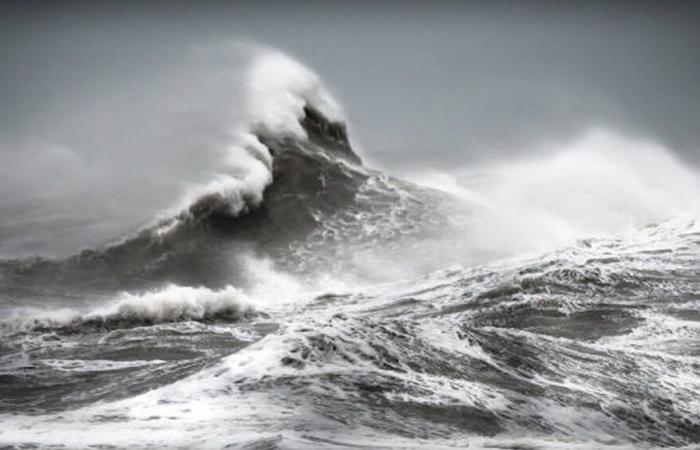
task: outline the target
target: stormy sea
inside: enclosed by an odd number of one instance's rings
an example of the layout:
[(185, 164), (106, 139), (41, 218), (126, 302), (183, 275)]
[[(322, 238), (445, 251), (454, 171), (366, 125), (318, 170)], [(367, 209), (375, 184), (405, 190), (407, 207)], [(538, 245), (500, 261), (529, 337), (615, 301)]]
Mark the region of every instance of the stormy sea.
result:
[[(68, 204), (4, 201), (0, 233), (0, 447), (11, 449), (102, 449), (171, 448), (240, 449), (438, 448), (558, 449), (692, 447), (700, 442), (700, 177), (664, 146), (602, 129), (592, 129), (573, 142), (553, 144), (545, 153), (451, 171), (399, 176), (372, 168), (372, 149), (354, 146), (350, 120), (313, 70), (276, 51), (260, 51), (254, 57), (245, 79), (245, 114), (216, 138), (215, 167), (198, 173), (142, 221), (123, 214), (124, 227), (88, 226), (96, 197), (78, 195)], [(101, 193), (100, 207), (155, 197), (168, 186), (142, 186), (135, 198), (120, 198), (117, 189)], [(145, 162), (131, 154), (132, 171)], [(46, 193), (58, 188), (51, 184), (40, 187)]]

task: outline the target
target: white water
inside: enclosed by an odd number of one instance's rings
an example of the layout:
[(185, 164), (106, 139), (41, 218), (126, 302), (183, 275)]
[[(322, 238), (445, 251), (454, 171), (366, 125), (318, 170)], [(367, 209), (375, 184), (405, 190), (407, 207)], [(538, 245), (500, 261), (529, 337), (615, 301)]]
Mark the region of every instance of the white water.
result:
[(3, 320), (2, 325), (9, 331), (14, 332), (39, 327), (44, 329), (49, 328), (80, 327), (85, 324), (106, 325), (124, 323), (136, 326), (146, 323), (163, 323), (168, 322), (214, 320), (219, 319), (234, 320), (251, 315), (255, 310), (253, 303), (245, 293), (231, 286), (218, 290), (211, 290), (206, 288), (170, 285), (163, 288), (140, 294), (123, 293), (111, 301), (86, 311), (64, 309), (51, 311), (32, 309), (15, 309), (9, 319)]
[(248, 76), (248, 109), (251, 123), (262, 127), (274, 134), (288, 133), (302, 140), (307, 135), (298, 121), (304, 116), (303, 108), (307, 103), (312, 105), (332, 121), (345, 121), (345, 116), (339, 104), (322, 84), (317, 75), (300, 63), (281, 53), (268, 51), (256, 60)]
[(506, 161), (480, 166), (463, 168), (448, 173), (432, 172), (414, 174), (410, 177), (418, 183), (447, 192), (461, 199), (475, 216), (469, 220), (465, 235), (467, 251), (500, 257), (527, 254), (534, 255), (573, 244), (579, 239), (613, 236), (635, 231), (644, 226), (661, 223), (671, 219), (700, 217), (700, 174), (675, 157), (672, 150), (655, 143), (629, 137), (598, 128), (567, 144), (546, 149), (527, 159)]
[(163, 215), (166, 219), (154, 232), (159, 236), (172, 230), (179, 220), (178, 213), (187, 215), (187, 209), (202, 197), (214, 195), (224, 205), (227, 215), (236, 216), (260, 205), (263, 201), (264, 190), (272, 183), (272, 158), (268, 150), (253, 133), (259, 129), (276, 136), (290, 135), (298, 139), (306, 139), (306, 133), (300, 125), (300, 120), (304, 115), (304, 106), (308, 104), (313, 106), (333, 121), (345, 121), (344, 115), (339, 105), (313, 72), (284, 54), (265, 49), (258, 49), (246, 76), (246, 118), (232, 138), (233, 144), (221, 152), (220, 163), (216, 174), (209, 180), (201, 184), (190, 186), (175, 207), (167, 210)]
[[(309, 305), (316, 295), (315, 289), (288, 275), (277, 273), (268, 261), (251, 259), (247, 265), (252, 288), (245, 293), (232, 287), (214, 291), (203, 288), (175, 286), (139, 295), (126, 293), (108, 305), (81, 315), (45, 319), (47, 325), (100, 320), (148, 319), (155, 322), (208, 319), (225, 313), (236, 319), (262, 306), (274, 311), (284, 329), (222, 360), (219, 364), (173, 384), (122, 401), (94, 405), (55, 415), (2, 417), (1, 442), (28, 442), (77, 448), (94, 445), (220, 448), (226, 444), (278, 433), (303, 446), (302, 438), (287, 425), (315, 423), (319, 434), (338, 438), (338, 432), (308, 404), (287, 402), (264, 392), (238, 389), (240, 382), (261, 382), (271, 375), (275, 377), (364, 372), (380, 376), (385, 374), (368, 362), (353, 364), (332, 357), (299, 370), (281, 365), (281, 360), (308, 339), (308, 329), (321, 330), (354, 351), (373, 355), (378, 351), (366, 344), (374, 332), (351, 325), (333, 325), (338, 313), (374, 315), (368, 308), (398, 298), (396, 286), (383, 286), (388, 295), (374, 297), (377, 303), (348, 301), (337, 307), (311, 309), (308, 315), (295, 315), (295, 305)], [(698, 217), (700, 190), (697, 174), (673, 157), (671, 151), (660, 146), (600, 131), (527, 161), (507, 162), (420, 180), (461, 197), (475, 213), (463, 235), (447, 237), (463, 250), (490, 253), (496, 257), (515, 256), (560, 249), (579, 239), (600, 236), (630, 236), (646, 225), (683, 216)], [(232, 215), (261, 202), (264, 187), (271, 182), (269, 154), (261, 144), (244, 134), (241, 144), (226, 150), (228, 172), (216, 183), (199, 185), (187, 193), (185, 204), (207, 193), (217, 192), (230, 203)], [(318, 80), (283, 57), (274, 56), (254, 69), (258, 81), (272, 78), (273, 85), (255, 86), (252, 92), (284, 106), (253, 114), (261, 121), (298, 137), (297, 121), (303, 100), (318, 95)], [(582, 436), (579, 443), (563, 438), (472, 438), (465, 435), (446, 442), (411, 440), (405, 445), (460, 446), (466, 438), (475, 445), (514, 443), (586, 448), (588, 439), (612, 439), (614, 425), (601, 413), (581, 418), (576, 410), (541, 400), (538, 413), (559, 428)], [(403, 383), (429, 389), (425, 396), (408, 396), (396, 391), (387, 393), (388, 400), (432, 404), (458, 404), (506, 411), (509, 399), (476, 383), (439, 376), (408, 373)], [(489, 359), (479, 347), (466, 346), (446, 331), (461, 324), (436, 321), (420, 329), (427, 341), (435, 339), (446, 349), (478, 359)], [(658, 335), (653, 322), (633, 336), (654, 341)], [(392, 442), (387, 435), (371, 439), (376, 430), (361, 430), (365, 443)], [(628, 338), (611, 338), (603, 343), (615, 348), (629, 345)], [(415, 300), (435, 306), (441, 299), (415, 294)], [(670, 374), (668, 382), (675, 385), (687, 372), (683, 369)], [(425, 283), (436, 286), (446, 281), (437, 276)], [(291, 91), (279, 87), (285, 79), (291, 82)], [(308, 389), (334, 389), (330, 384)], [(695, 388), (697, 383), (689, 381), (682, 386)], [(421, 287), (414, 279), (411, 290)], [(348, 290), (341, 282), (337, 289)]]

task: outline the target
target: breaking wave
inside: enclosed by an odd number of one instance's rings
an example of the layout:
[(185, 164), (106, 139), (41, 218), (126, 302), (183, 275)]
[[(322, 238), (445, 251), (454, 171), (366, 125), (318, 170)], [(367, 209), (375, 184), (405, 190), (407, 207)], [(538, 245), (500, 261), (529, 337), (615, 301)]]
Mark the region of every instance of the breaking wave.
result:
[(449, 174), (418, 174), (411, 183), (366, 167), (352, 148), (341, 109), (312, 72), (283, 55), (265, 52), (253, 65), (248, 81), (248, 120), (223, 150), (219, 176), (194, 185), (158, 222), (121, 241), (88, 249), (65, 259), (8, 260), (0, 262), (0, 295), (8, 301), (0, 351), (0, 443), (11, 445), (88, 447), (329, 448), (385, 444), (421, 448), (478, 446), (503, 448), (683, 446), (700, 443), (699, 382), (700, 200), (699, 178), (661, 146), (599, 131), (529, 160), (456, 170)]
[(316, 75), (300, 64), (283, 54), (270, 51), (265, 51), (255, 59), (247, 77), (247, 118), (242, 129), (235, 133), (232, 146), (225, 151), (220, 169), (222, 173), (206, 184), (190, 188), (175, 210), (182, 212), (173, 219), (166, 220), (155, 229), (155, 233), (160, 236), (170, 231), (182, 220), (214, 213), (227, 215), (233, 217), (259, 207), (263, 200), (264, 191), (273, 181), (273, 161), (268, 147), (260, 141), (259, 134), (264, 134), (282, 137), (288, 135), (298, 139), (307, 139), (307, 134), (301, 123), (311, 105), (329, 122), (342, 123), (345, 119), (339, 105), (325, 89)]
[(15, 312), (16, 318), (0, 322), (0, 329), (6, 332), (23, 332), (56, 330), (66, 332), (107, 330), (185, 321), (213, 322), (218, 321), (233, 321), (251, 317), (255, 314), (255, 310), (249, 298), (242, 292), (231, 286), (218, 290), (171, 285), (164, 288), (142, 294), (123, 293), (114, 301), (97, 309), (84, 313), (68, 310), (58, 311), (48, 314), (37, 311), (20, 310)]

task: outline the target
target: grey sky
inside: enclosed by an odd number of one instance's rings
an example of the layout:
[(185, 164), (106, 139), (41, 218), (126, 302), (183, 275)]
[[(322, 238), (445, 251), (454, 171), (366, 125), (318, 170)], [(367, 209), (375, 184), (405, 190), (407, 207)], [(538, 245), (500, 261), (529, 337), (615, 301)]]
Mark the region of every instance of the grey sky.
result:
[(695, 160), (699, 136), (700, 90), (696, 87), (700, 77), (700, 9), (691, 2), (520, 2), (370, 2), (132, 3), (62, 3), (48, 11), (38, 5), (10, 1), (3, 25), (3, 56), (1, 97), (15, 96), (29, 80), (42, 89), (29, 88), (31, 95), (1, 105), (3, 123), (18, 127), (33, 120), (56, 78), (62, 81), (78, 76), (70, 58), (82, 57), (90, 70), (102, 64), (101, 58), (111, 60), (104, 83), (115, 76), (114, 56), (124, 59), (123, 70), (133, 73), (150, 65), (166, 64), (184, 46), (206, 41), (249, 40), (278, 48), (302, 60), (321, 75), (342, 100), (354, 126), (353, 133), (372, 156), (383, 163), (421, 161), (429, 155), (436, 163), (462, 161), (525, 148), (541, 140), (565, 139), (590, 125), (603, 125), (658, 139)]

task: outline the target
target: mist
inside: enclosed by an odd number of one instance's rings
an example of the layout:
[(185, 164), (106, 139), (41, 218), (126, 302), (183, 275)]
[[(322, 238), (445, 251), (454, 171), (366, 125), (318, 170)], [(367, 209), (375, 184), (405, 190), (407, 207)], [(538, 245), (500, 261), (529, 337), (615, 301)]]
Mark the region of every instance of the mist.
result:
[(37, 252), (59, 255), (123, 236), (156, 219), (159, 213), (173, 206), (191, 186), (204, 183), (225, 170), (223, 163), (246, 108), (244, 70), (252, 50), (227, 42), (207, 47), (182, 43), (172, 47), (165, 42), (141, 43), (144, 36), (122, 30), (100, 36), (93, 47), (79, 31), (75, 37), (80, 44), (47, 49), (45, 41), (34, 45), (31, 51), (48, 52), (49, 60), (39, 59), (37, 53), (16, 52), (17, 66), (3, 73), (17, 78), (4, 84), (6, 91), (0, 135), (3, 163), (0, 169), (0, 204), (6, 218), (0, 234), (11, 235), (15, 242), (3, 242), (3, 248), (8, 254)]

